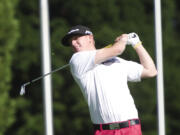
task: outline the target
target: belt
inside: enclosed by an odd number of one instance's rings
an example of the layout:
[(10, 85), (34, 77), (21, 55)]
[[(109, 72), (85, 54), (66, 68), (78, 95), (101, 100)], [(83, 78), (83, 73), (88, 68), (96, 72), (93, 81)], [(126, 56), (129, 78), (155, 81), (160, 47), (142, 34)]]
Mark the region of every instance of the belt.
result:
[(124, 128), (135, 125), (140, 124), (140, 121), (137, 119), (133, 120), (130, 120), (123, 122), (118, 123), (104, 124), (94, 124), (94, 130), (100, 130), (101, 129), (101, 125), (102, 125), (102, 130), (112, 130)]

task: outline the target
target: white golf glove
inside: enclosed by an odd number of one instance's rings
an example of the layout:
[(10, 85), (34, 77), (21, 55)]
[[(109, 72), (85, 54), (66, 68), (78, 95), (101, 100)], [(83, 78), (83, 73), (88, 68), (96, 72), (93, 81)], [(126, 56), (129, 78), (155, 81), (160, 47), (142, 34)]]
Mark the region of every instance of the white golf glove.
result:
[(138, 35), (135, 33), (133, 32), (128, 34), (128, 39), (127, 44), (131, 45), (135, 48), (137, 45), (141, 44), (141, 42)]

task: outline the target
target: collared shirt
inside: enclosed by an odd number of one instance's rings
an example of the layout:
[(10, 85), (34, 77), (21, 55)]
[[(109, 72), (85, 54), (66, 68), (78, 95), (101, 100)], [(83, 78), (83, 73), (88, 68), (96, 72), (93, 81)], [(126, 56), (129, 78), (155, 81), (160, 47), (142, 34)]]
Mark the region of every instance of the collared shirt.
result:
[(99, 124), (124, 121), (126, 120), (138, 118), (138, 113), (132, 97), (129, 90), (127, 82), (132, 81), (136, 82), (141, 80), (141, 74), (143, 69), (142, 65), (135, 62), (125, 60), (121, 58), (117, 57), (112, 58), (99, 64), (95, 64), (95, 60), (96, 50), (92, 51), (84, 51), (75, 53), (72, 57), (70, 61), (71, 72), (75, 80), (78, 84), (88, 104), (90, 113), (91, 119), (94, 124)]

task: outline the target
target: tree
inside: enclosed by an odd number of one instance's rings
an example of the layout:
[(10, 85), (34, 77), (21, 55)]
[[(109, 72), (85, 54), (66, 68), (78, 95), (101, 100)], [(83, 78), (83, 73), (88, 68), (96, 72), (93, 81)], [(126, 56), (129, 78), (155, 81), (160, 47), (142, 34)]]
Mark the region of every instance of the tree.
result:
[(15, 9), (17, 2), (16, 0), (15, 1), (5, 0), (1, 0), (0, 3), (0, 29), (0, 81), (0, 97), (1, 95), (0, 102), (0, 135), (3, 135), (7, 128), (11, 126), (15, 119), (14, 115), (15, 111), (15, 106), (16, 104), (14, 100), (12, 99), (10, 99), (9, 92), (11, 85), (10, 85), (12, 77), (11, 67), (13, 66), (12, 63), (12, 58), (13, 56), (11, 55), (16, 44), (17, 39), (19, 34), (18, 31), (18, 21), (19, 20), (15, 19)]
[(180, 58), (179, 48), (180, 50), (179, 41), (180, 43), (179, 37), (180, 33), (179, 28), (180, 21), (179, 17), (180, 9), (180, 5), (179, 1), (172, 1), (168, 0), (170, 1), (164, 1), (163, 16), (162, 20), (163, 26), (163, 40), (164, 44), (163, 48), (164, 54), (163, 59), (164, 57), (164, 78), (165, 100), (166, 120), (167, 134), (171, 134), (178, 135), (180, 131), (179, 126), (179, 120), (180, 106), (179, 104), (180, 100), (179, 88), (180, 90), (180, 85), (178, 80), (180, 80), (180, 72), (179, 70), (180, 66), (179, 62)]
[[(155, 61), (154, 18), (153, 1), (142, 0), (123, 0), (119, 1), (115, 0), (75, 0), (77, 1), (71, 0), (66, 1), (62, 0), (49, 1), (50, 7), (50, 21), (52, 69), (57, 68), (65, 64), (67, 64), (72, 54), (71, 48), (67, 48), (61, 45), (61, 39), (71, 26), (78, 24), (86, 25), (91, 28), (95, 37), (97, 48), (101, 48), (108, 44), (112, 43), (117, 36), (123, 33), (137, 32), (145, 47), (153, 58)], [(26, 88), (26, 94), (23, 98), (18, 96), (19, 89), (21, 84), (41, 75), (40, 42), (39, 3), (35, 0), (28, 1), (19, 0), (16, 15), (20, 25), (19, 30), (20, 36), (16, 44), (16, 48), (7, 49), (9, 54), (11, 49), (14, 51), (12, 65), (16, 65), (10, 67), (11, 63), (1, 70), (5, 74), (5, 69), (8, 70), (12, 69), (14, 75), (7, 77), (12, 79), (10, 93), (12, 97), (8, 97), (8, 101), (12, 101), (16, 100), (17, 105), (15, 109), (10, 108), (16, 113), (8, 114), (10, 119), (15, 121), (10, 122), (9, 126), (4, 127), (4, 131), (6, 129), (6, 134), (21, 135), (43, 134), (44, 130), (43, 109), (43, 102), (41, 83), (38, 82)], [(53, 96), (54, 126), (55, 134), (77, 135), (91, 134), (92, 124), (90, 119), (87, 105), (84, 100), (79, 88), (72, 78), (68, 68), (66, 68), (52, 75), (53, 83)], [(167, 1), (162, 1), (163, 29), (163, 40), (164, 44), (163, 49), (164, 53), (165, 89), (166, 109), (167, 128), (168, 134), (175, 134), (179, 133), (178, 122), (179, 104), (178, 105), (179, 93), (177, 90), (179, 87), (178, 83), (179, 63), (178, 43), (179, 27), (180, 21), (178, 17), (179, 9), (178, 1), (165, 0)], [(135, 100), (142, 123), (143, 135), (152, 135), (157, 134), (157, 111), (155, 79), (146, 79), (139, 83), (129, 83), (131, 91)], [(129, 60), (138, 61), (138, 57), (132, 48), (128, 45), (124, 54), (120, 56)], [(169, 90), (171, 90), (171, 94), (166, 94)], [(2, 88), (5, 90), (5, 81)], [(13, 57), (10, 54), (6, 58)], [(2, 22), (3, 25), (9, 23)], [(5, 50), (2, 45), (1, 50)], [(15, 38), (11, 38), (15, 42)], [(6, 31), (1, 33), (7, 33)], [(1, 55), (1, 57), (6, 55)]]

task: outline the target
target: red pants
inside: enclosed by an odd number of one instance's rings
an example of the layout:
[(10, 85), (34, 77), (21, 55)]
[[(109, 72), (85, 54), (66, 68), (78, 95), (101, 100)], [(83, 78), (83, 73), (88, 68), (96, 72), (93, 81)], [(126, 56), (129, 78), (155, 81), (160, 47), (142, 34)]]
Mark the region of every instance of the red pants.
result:
[(105, 130), (99, 129), (101, 130), (96, 130), (94, 131), (94, 135), (142, 135), (141, 129), (141, 125), (139, 124), (131, 126), (130, 126), (126, 128), (119, 129), (113, 130)]

